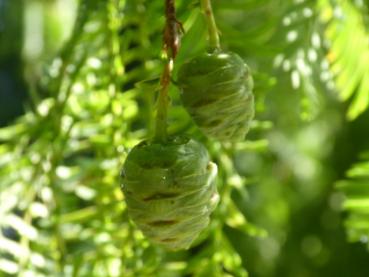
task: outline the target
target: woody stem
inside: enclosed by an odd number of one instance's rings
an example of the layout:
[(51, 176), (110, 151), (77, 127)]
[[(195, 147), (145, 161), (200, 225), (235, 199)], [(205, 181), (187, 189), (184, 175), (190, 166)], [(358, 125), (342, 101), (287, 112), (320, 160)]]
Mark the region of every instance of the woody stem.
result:
[(160, 81), (160, 90), (157, 102), (157, 108), (155, 126), (154, 141), (165, 142), (167, 138), (167, 122), (169, 103), (169, 97), (168, 95), (174, 59), (178, 51), (179, 47), (179, 41), (180, 37), (178, 29), (179, 27), (179, 23), (176, 18), (175, 13), (175, 0), (165, 0), (165, 13), (166, 21), (164, 29), (163, 38), (163, 48), (166, 59), (162, 74)]

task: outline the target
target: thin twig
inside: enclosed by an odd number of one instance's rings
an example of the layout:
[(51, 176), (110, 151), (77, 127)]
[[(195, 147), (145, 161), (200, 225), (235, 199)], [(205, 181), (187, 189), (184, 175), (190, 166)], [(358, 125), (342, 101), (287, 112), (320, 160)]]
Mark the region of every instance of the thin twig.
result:
[(154, 140), (156, 141), (165, 142), (167, 137), (167, 118), (169, 102), (168, 92), (171, 78), (171, 74), (173, 66), (173, 62), (178, 52), (180, 45), (180, 37), (183, 30), (181, 23), (177, 20), (176, 16), (175, 7), (175, 0), (166, 0), (165, 9), (165, 14), (166, 20), (163, 35), (163, 49), (165, 56), (166, 60), (160, 81), (161, 88), (159, 94), (157, 105), (156, 123), (155, 130)]

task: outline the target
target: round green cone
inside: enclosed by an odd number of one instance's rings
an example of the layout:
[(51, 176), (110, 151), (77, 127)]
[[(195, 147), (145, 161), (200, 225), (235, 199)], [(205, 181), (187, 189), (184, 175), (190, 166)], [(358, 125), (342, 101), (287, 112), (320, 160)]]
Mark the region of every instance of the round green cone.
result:
[(237, 54), (230, 52), (205, 53), (192, 59), (181, 66), (178, 73), (178, 84), (182, 91), (181, 96), (183, 104), (201, 130), (207, 135), (222, 141), (236, 141), (243, 140), (249, 130), (254, 113), (253, 81), (248, 67), (241, 58)]
[(203, 229), (208, 225), (211, 212), (216, 208), (219, 198), (214, 180), (217, 173), (217, 166), (209, 160), (208, 152), (203, 145), (191, 139), (180, 137), (171, 139), (166, 143), (142, 142), (131, 150), (124, 164), (122, 171), (122, 188), (127, 205), (129, 215), (148, 239), (171, 250), (187, 249)]

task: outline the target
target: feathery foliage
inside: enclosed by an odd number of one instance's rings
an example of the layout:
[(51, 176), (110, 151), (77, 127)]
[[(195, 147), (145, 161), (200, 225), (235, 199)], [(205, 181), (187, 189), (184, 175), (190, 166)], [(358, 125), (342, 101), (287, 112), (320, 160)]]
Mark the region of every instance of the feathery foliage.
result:
[(348, 119), (353, 120), (365, 111), (369, 106), (369, 72), (368, 68), (369, 56), (369, 46), (368, 42), (369, 38), (368, 19), (364, 3), (355, 5), (354, 1), (335, 1), (331, 4), (327, 1), (321, 1), (324, 9), (321, 15), (323, 21), (326, 25), (325, 36), (330, 45), (327, 57), (331, 64), (331, 72), (335, 76), (337, 88), (339, 92), (340, 98), (344, 101), (350, 100), (350, 105), (347, 114)]
[(349, 240), (355, 242), (359, 241), (368, 244), (369, 230), (369, 221), (368, 217), (369, 209), (369, 164), (368, 160), (369, 156), (368, 153), (362, 153), (362, 161), (355, 164), (347, 171), (347, 179), (337, 183), (337, 187), (344, 193), (345, 197), (343, 204), (343, 209), (347, 212), (348, 216), (345, 223)]
[[(183, 252), (173, 255), (158, 247), (150, 245), (135, 226), (128, 220), (124, 199), (119, 187), (119, 170), (130, 148), (148, 135), (154, 103), (155, 88), (150, 86), (141, 89), (135, 88), (135, 83), (157, 76), (161, 68), (160, 58), (162, 20), (158, 20), (157, 15), (161, 13), (164, 4), (159, 1), (108, 1), (80, 1), (75, 26), (70, 38), (50, 67), (42, 82), (42, 87), (48, 97), (35, 103), (35, 110), (27, 113), (13, 125), (1, 130), (1, 228), (5, 231), (1, 236), (1, 255), (0, 269), (8, 273), (19, 274), (53, 275), (59, 272), (76, 276), (105, 276), (148, 276), (160, 271), (163, 276), (175, 276), (181, 272), (185, 274), (223, 276), (223, 271), (236, 276), (247, 276), (239, 256), (228, 241), (221, 227), (227, 225), (246, 233), (257, 230), (249, 225), (229, 196), (236, 185), (241, 190), (245, 179), (234, 170), (230, 156), (223, 151), (220, 143), (208, 142), (213, 157), (222, 168), (218, 184), (223, 202), (209, 229), (199, 239), (193, 252)], [(194, 8), (186, 17), (185, 26), (201, 19), (198, 9)], [(175, 119), (172, 125), (179, 130), (187, 127), (180, 125), (187, 121)], [(175, 108), (172, 117), (184, 116), (184, 112)], [(190, 32), (199, 32), (199, 26), (193, 24)], [(250, 143), (241, 142), (238, 146), (250, 148)], [(184, 9), (184, 2), (178, 7)]]
[[(344, 101), (352, 99), (347, 114), (348, 119), (354, 119), (367, 110), (369, 102), (368, 50), (367, 5), (348, 1), (318, 0), (224, 0), (212, 1), (223, 49), (238, 53), (250, 67), (255, 86), (255, 117), (246, 141), (221, 143), (203, 135), (182, 106), (176, 83), (178, 68), (188, 60), (204, 52), (206, 48), (206, 26), (198, 1), (176, 0), (177, 15), (185, 30), (175, 65), (170, 94), (172, 106), (169, 112), (169, 135), (187, 134), (207, 146), (211, 160), (218, 165), (217, 187), (221, 201), (211, 217), (209, 228), (201, 233), (191, 249), (172, 253), (150, 243), (128, 216), (125, 199), (120, 189), (119, 172), (130, 150), (153, 133), (153, 118), (159, 78), (163, 64), (161, 57), (164, 1), (134, 0), (69, 0), (78, 6), (74, 27), (55, 58), (48, 63), (55, 41), (49, 37), (37, 63), (25, 46), (25, 69), (31, 101), (27, 102), (25, 114), (0, 130), (0, 273), (22, 276), (248, 276), (247, 271), (264, 276), (301, 276), (312, 275), (327, 276), (340, 270), (336, 265), (345, 264), (334, 255), (337, 250), (326, 237), (339, 228), (338, 214), (333, 204), (317, 215), (304, 212), (313, 204), (324, 202), (334, 178), (333, 167), (329, 162), (339, 144), (335, 138), (344, 124), (333, 91)], [(367, 241), (368, 229), (367, 161), (354, 166), (348, 173), (350, 178), (338, 185), (347, 196), (344, 206), (349, 215), (346, 225), (351, 241)], [(32, 11), (53, 5), (40, 0)], [(2, 40), (0, 44), (7, 51), (12, 48), (10, 41)], [(52, 24), (44, 30), (48, 34), (55, 32)], [(352, 271), (361, 269), (365, 275), (367, 269), (356, 266)], [(46, 69), (40, 73), (40, 59)], [(328, 273), (323, 270), (324, 266), (332, 268)], [(316, 223), (319, 215), (324, 224)]]

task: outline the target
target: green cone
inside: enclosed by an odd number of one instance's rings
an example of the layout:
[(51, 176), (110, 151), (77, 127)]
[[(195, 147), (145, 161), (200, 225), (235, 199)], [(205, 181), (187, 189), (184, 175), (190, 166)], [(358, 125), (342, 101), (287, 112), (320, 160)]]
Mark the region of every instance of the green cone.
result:
[(122, 172), (122, 189), (126, 200), (129, 216), (139, 227), (148, 239), (171, 250), (187, 249), (202, 230), (208, 225), (210, 213), (215, 209), (219, 198), (214, 180), (217, 173), (217, 166), (209, 160), (208, 152), (203, 145), (191, 139), (183, 137), (178, 137), (170, 140), (166, 144), (145, 141), (134, 147), (129, 154), (124, 164)]
[(254, 98), (252, 93), (253, 85), (253, 81), (248, 67), (241, 58), (235, 53), (218, 51), (213, 53), (205, 53), (192, 59), (181, 66), (178, 73), (178, 83), (182, 91), (181, 96), (183, 104), (201, 130), (207, 135), (222, 141), (238, 141), (244, 139), (250, 127), (250, 124), (254, 115)]

